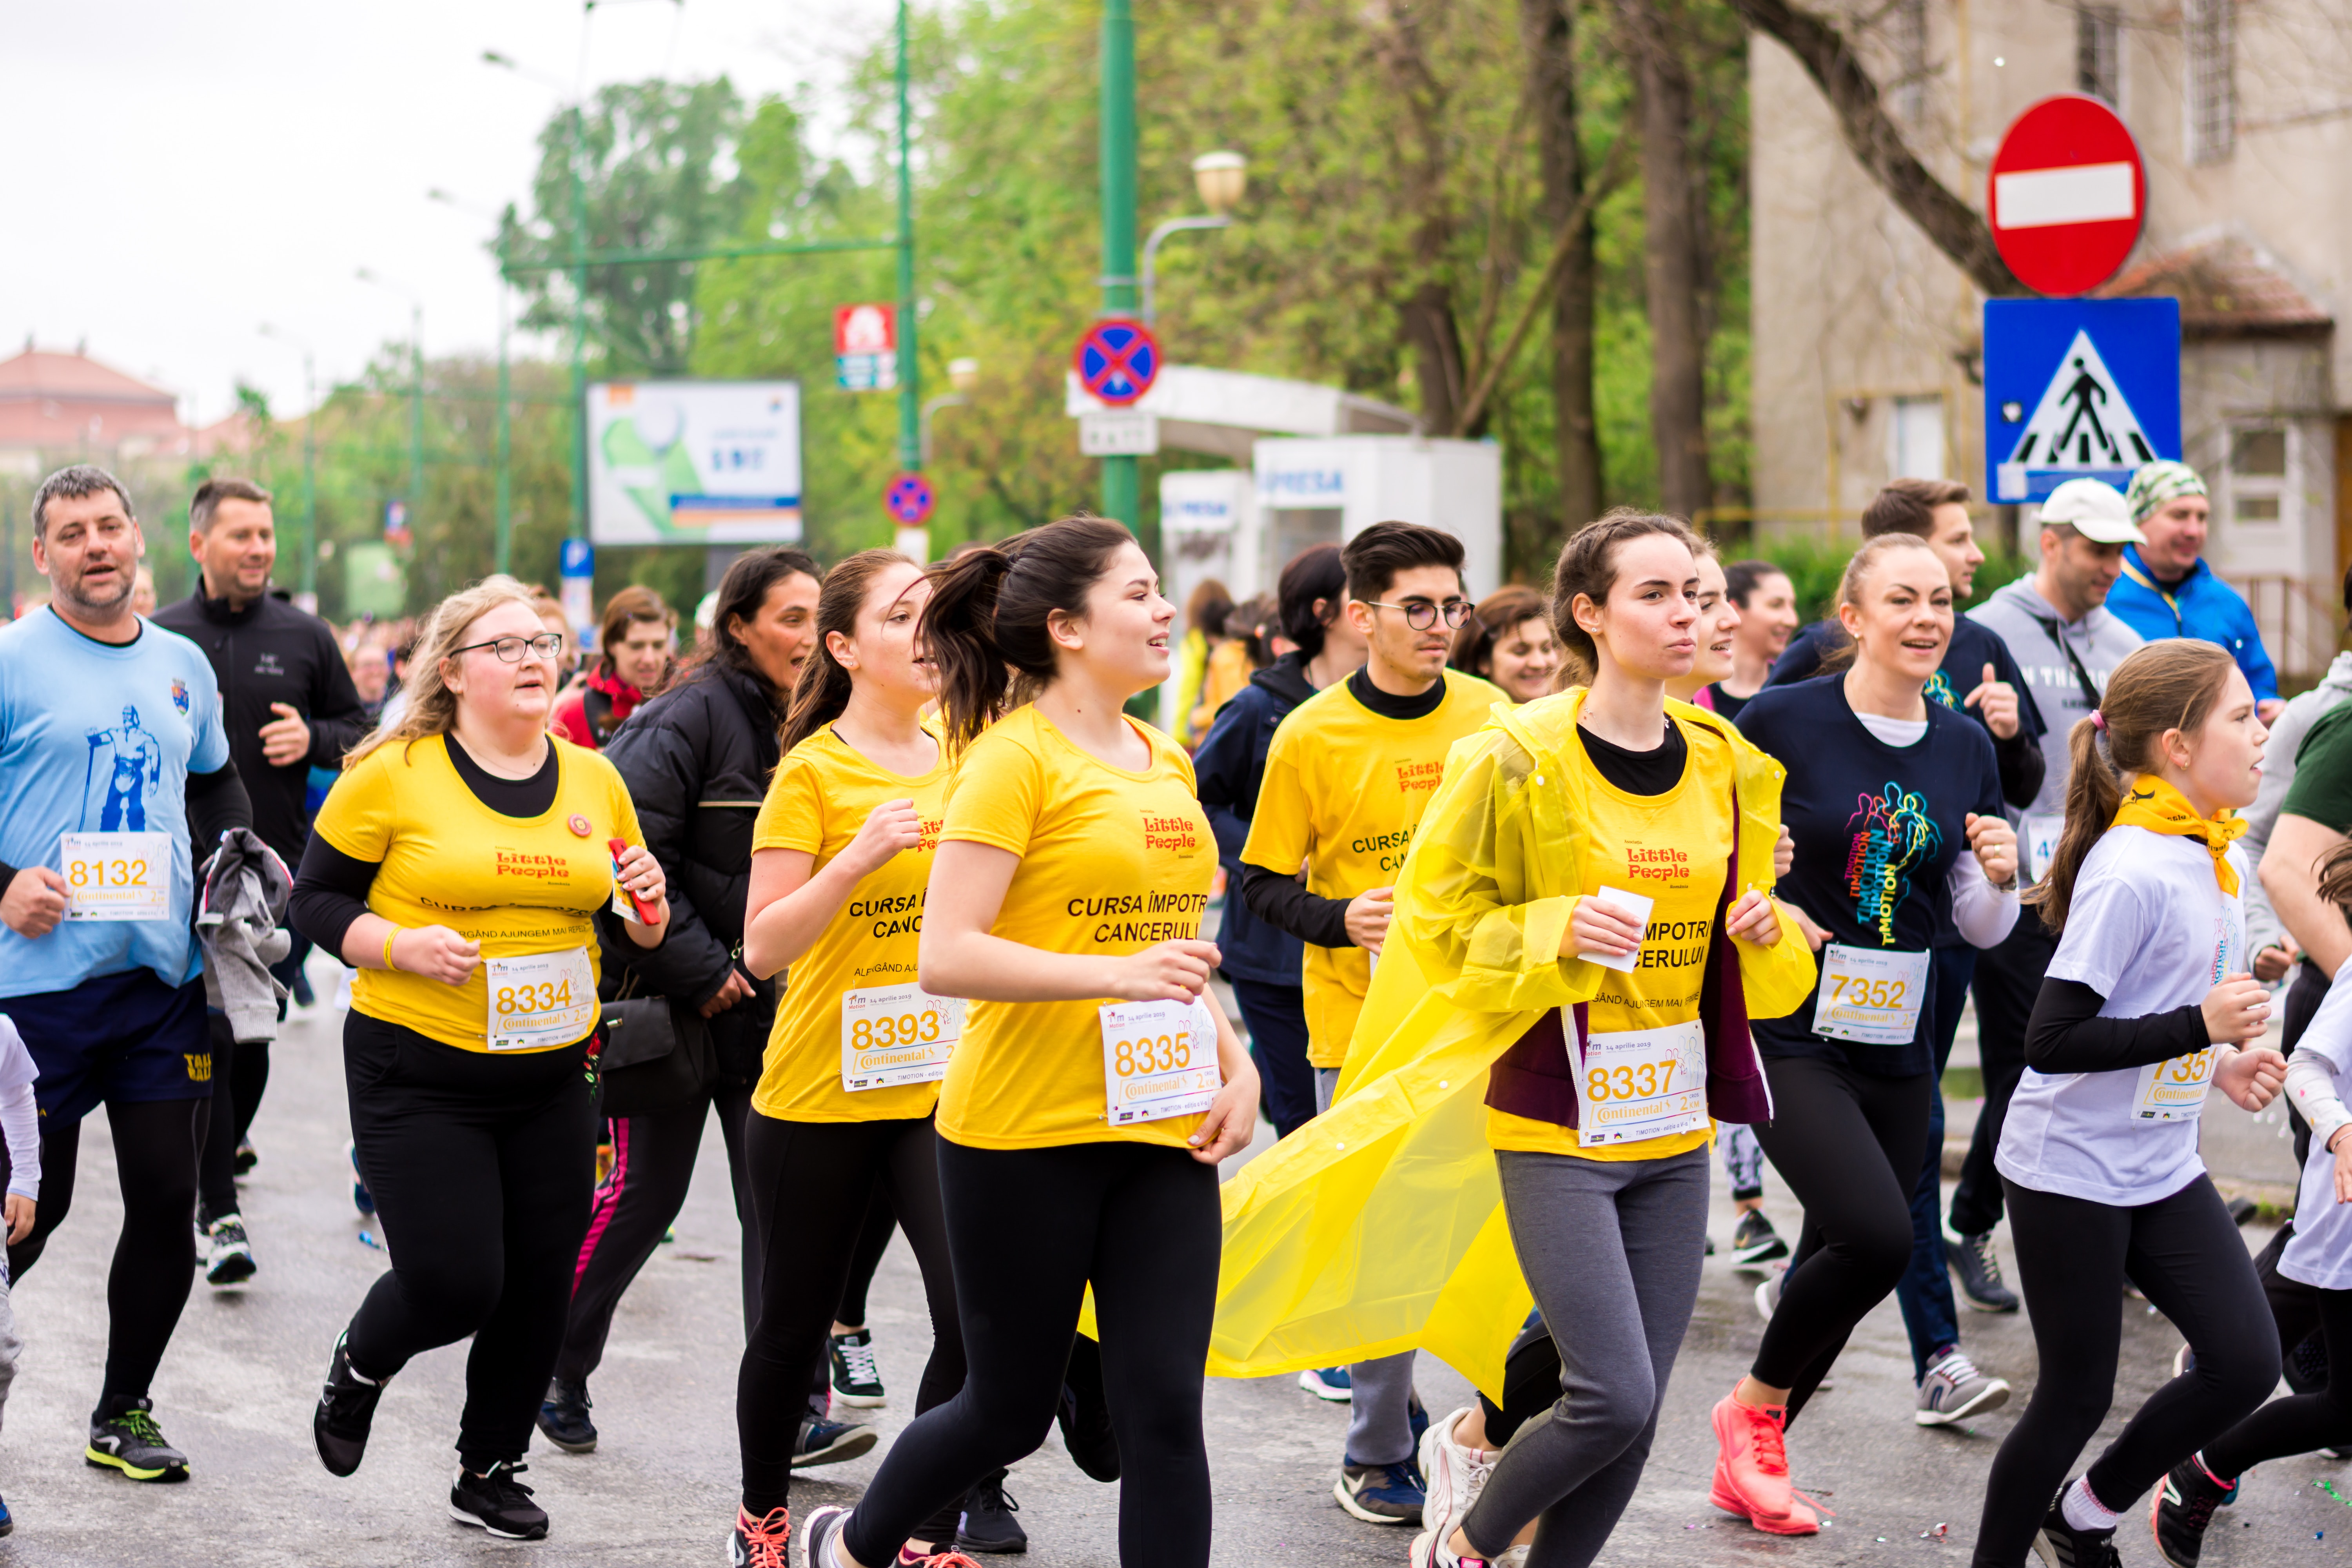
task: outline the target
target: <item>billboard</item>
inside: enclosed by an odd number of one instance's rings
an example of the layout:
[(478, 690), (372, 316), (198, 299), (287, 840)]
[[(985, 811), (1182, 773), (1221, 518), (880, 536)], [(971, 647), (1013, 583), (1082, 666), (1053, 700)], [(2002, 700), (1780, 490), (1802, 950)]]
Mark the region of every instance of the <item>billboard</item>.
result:
[(799, 388), (794, 382), (676, 381), (593, 383), (587, 390), (590, 538), (598, 544), (799, 542), (802, 538)]

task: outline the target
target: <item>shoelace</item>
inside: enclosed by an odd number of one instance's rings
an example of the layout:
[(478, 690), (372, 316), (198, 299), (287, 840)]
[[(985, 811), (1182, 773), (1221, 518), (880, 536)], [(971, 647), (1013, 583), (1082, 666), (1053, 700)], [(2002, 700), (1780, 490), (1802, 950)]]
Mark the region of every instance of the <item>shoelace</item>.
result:
[[(2216, 1509), (2228, 1494), (2210, 1492), (2200, 1486), (2194, 1496), (2179, 1500), (2189, 1526), (2200, 1533), (2207, 1528)], [(2178, 1489), (2168, 1480), (2168, 1491), (2179, 1498)]]
[(878, 1368), (870, 1341), (862, 1342), (844, 1341), (838, 1344), (838, 1352), (844, 1362), (848, 1380), (853, 1384), (879, 1384)]
[(746, 1547), (749, 1568), (788, 1568), (787, 1552), (790, 1537), (790, 1515), (788, 1508), (777, 1508), (757, 1521), (747, 1520), (739, 1510), (739, 1528), (742, 1532)]
[[(1018, 1513), (1020, 1506), (1004, 1489), (1002, 1479), (982, 1483), (974, 1488), (974, 1500), (988, 1500), (1003, 1511), (1009, 1513)], [(979, 1568), (979, 1564), (973, 1564), (973, 1568)]]
[(1970, 1359), (1963, 1352), (1956, 1351), (1940, 1362), (1935, 1370), (1935, 1374), (1955, 1388), (1979, 1376)]
[(160, 1445), (163, 1442), (160, 1430), (149, 1411), (135, 1408), (125, 1412), (113, 1418), (113, 1424), (142, 1441)]
[(2004, 1283), (1991, 1233), (1988, 1232), (1970, 1237), (1969, 1244), (1989, 1282), (1997, 1286)]
[(1785, 1476), (1789, 1473), (1784, 1434), (1780, 1422), (1758, 1411), (1751, 1416), (1750, 1423), (1755, 1458), (1759, 1469), (1767, 1475)]
[(501, 1505), (510, 1505), (533, 1495), (533, 1489), (514, 1479), (514, 1474), (528, 1468), (528, 1465), (505, 1461), (495, 1461), (488, 1471), (479, 1477), (480, 1482)]

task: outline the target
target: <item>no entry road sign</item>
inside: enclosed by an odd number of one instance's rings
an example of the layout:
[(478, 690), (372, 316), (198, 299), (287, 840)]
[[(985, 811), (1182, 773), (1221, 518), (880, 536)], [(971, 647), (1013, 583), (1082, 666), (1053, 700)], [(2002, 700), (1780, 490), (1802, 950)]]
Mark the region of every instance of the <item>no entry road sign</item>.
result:
[(1139, 321), (1126, 318), (1109, 318), (1095, 322), (1081, 338), (1074, 355), (1074, 367), (1087, 392), (1107, 404), (1120, 407), (1136, 402), (1151, 387), (1160, 366), (1160, 350), (1153, 334)]
[(2066, 95), (2042, 100), (2012, 122), (1991, 164), (1989, 217), (1999, 252), (2020, 280), (2044, 296), (2087, 294), (2116, 274), (2136, 242), (2145, 218), (2147, 176), (2131, 132), (2109, 107), (2088, 96)]
[(920, 473), (904, 472), (896, 477), (886, 490), (885, 505), (894, 520), (902, 527), (919, 527), (925, 523), (934, 510), (936, 498), (930, 482)]
[(1983, 316), (1988, 498), (2002, 504), (2041, 500), (2066, 479), (2098, 478), (2123, 489), (2134, 469), (2151, 460), (2180, 458), (2179, 307), (2177, 298), (2094, 300), (1989, 300)]

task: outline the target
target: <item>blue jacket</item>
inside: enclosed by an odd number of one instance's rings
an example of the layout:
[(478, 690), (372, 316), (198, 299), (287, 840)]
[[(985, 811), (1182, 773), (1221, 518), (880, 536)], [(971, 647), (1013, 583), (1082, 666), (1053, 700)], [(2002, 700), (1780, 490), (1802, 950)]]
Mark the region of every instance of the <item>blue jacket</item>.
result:
[(1304, 660), (1295, 652), (1255, 674), (1250, 683), (1223, 706), (1193, 758), (1199, 796), (1211, 819), (1228, 882), (1218, 940), (1224, 973), (1268, 984), (1297, 986), (1302, 984), (1303, 945), (1299, 939), (1252, 915), (1241, 895), (1241, 852), (1248, 837), (1272, 738), (1282, 720), (1316, 690), (1303, 676)]
[(2136, 546), (2125, 546), (2123, 571), (2108, 595), (2105, 607), (2149, 641), (2173, 637), (2191, 637), (2214, 642), (2228, 650), (2245, 676), (2257, 700), (2278, 696), (2277, 677), (2246, 600), (2216, 575), (2200, 558), (2182, 582), (2168, 589), (2160, 587), (2141, 559)]

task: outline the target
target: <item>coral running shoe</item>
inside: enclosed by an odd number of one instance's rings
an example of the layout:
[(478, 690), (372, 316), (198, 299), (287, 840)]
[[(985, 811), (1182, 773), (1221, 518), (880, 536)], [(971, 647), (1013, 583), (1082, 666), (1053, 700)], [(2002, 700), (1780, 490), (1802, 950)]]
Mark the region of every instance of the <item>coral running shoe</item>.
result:
[(730, 1568), (788, 1568), (787, 1558), (791, 1524), (789, 1509), (779, 1507), (762, 1517), (754, 1518), (739, 1504), (739, 1513), (730, 1538)]
[(1795, 1490), (1790, 1480), (1784, 1437), (1785, 1408), (1746, 1405), (1728, 1394), (1713, 1408), (1712, 1423), (1720, 1448), (1709, 1500), (1714, 1506), (1747, 1519), (1759, 1530), (1780, 1534), (1811, 1534), (1819, 1531), (1820, 1521), (1812, 1504)]

